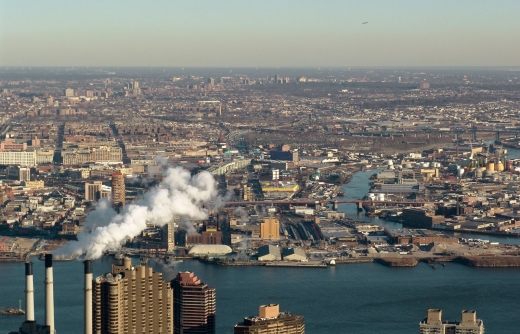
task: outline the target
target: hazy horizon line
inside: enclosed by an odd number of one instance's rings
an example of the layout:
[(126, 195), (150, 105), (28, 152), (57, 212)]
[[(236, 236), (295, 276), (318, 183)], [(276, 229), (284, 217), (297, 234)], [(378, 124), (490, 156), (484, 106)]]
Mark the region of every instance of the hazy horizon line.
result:
[(155, 68), (190, 69), (202, 69), (206, 68), (211, 69), (344, 69), (355, 68), (359, 69), (370, 68), (386, 69), (425, 68), (497, 68), (516, 68), (520, 69), (520, 65), (409, 65), (405, 66), (395, 65), (371, 65), (367, 66), (359, 65), (345, 66), (347, 65), (329, 66), (320, 66), (316, 65), (308, 66), (177, 66), (155, 65), (126, 65), (122, 66), (114, 65), (0, 65), (0, 68), (6, 69), (7, 68)]

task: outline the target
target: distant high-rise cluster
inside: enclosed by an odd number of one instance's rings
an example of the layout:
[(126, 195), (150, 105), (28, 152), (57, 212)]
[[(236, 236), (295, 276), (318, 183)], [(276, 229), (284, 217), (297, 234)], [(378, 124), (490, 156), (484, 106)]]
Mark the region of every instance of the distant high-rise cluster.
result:
[(476, 318), (476, 311), (470, 310), (462, 310), (462, 318), (460, 322), (442, 321), (442, 309), (429, 309), (426, 317), (420, 323), (420, 334), (427, 334), (484, 334), (484, 325), (482, 320)]

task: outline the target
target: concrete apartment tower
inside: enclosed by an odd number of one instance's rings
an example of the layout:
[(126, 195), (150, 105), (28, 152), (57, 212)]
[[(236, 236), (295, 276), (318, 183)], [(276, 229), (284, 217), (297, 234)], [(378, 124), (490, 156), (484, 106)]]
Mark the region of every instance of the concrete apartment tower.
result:
[(215, 289), (202, 282), (193, 272), (180, 272), (172, 282), (172, 287), (174, 291), (174, 334), (202, 334), (202, 333), (215, 334), (216, 295)]
[(169, 282), (162, 280), (162, 273), (153, 272), (151, 268), (144, 266), (133, 266), (130, 258), (124, 258), (122, 265), (112, 265), (112, 272), (95, 278), (92, 283), (92, 330), (94, 334), (117, 333), (142, 333), (169, 334), (173, 333), (173, 322), (172, 315), (173, 297)]
[(442, 321), (442, 310), (438, 309), (428, 309), (427, 317), (420, 322), (420, 334), (484, 334), (484, 325), (482, 320), (476, 318), (476, 311), (470, 310), (463, 310), (461, 322)]
[(124, 206), (125, 204), (126, 191), (125, 190), (125, 182), (124, 175), (120, 172), (116, 172), (112, 174), (112, 197), (113, 205), (118, 208)]
[(269, 333), (290, 334), (304, 334), (305, 332), (304, 318), (301, 316), (294, 316), (287, 312), (279, 312), (279, 304), (269, 304), (259, 306), (259, 316), (245, 317), (243, 322), (235, 325), (234, 330), (235, 334), (265, 334)]
[(85, 183), (85, 200), (90, 201), (96, 201), (100, 199), (101, 198), (102, 186), (103, 186), (101, 181), (95, 181), (92, 183)]

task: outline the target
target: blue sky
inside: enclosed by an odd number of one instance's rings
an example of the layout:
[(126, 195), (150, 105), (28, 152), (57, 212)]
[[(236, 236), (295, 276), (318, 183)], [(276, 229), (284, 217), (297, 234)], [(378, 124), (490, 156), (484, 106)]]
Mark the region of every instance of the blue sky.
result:
[(255, 0), (143, 1), (52, 0), (38, 1), (17, 0), (13, 1), (0, 1), (0, 66), (209, 66), (213, 67), (352, 66), (520, 66), (520, 20), (516, 17), (520, 11), (520, 0), (485, 1), (477, 0), (371, 0), (311, 1)]

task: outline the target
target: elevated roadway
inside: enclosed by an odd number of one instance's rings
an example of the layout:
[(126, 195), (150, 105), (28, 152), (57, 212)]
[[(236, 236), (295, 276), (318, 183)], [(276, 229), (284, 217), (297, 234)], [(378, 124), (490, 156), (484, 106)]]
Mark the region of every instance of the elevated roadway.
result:
[(357, 199), (357, 200), (305, 200), (300, 199), (298, 200), (292, 200), (282, 201), (284, 200), (272, 201), (267, 200), (261, 201), (250, 201), (230, 202), (226, 202), (224, 206), (233, 206), (256, 205), (281, 206), (289, 206), (312, 205), (320, 204), (321, 205), (332, 204), (335, 210), (337, 210), (339, 204), (356, 204), (360, 210), (363, 206), (380, 205), (407, 205), (416, 206), (433, 205), (437, 205), (444, 204), (441, 202), (413, 201), (374, 201)]

